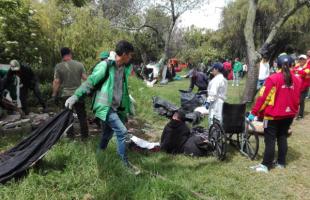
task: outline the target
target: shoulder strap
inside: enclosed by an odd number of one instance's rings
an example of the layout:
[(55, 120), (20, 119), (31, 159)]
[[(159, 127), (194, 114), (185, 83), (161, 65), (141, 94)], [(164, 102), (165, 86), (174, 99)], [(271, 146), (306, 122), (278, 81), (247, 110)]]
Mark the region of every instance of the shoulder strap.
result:
[(96, 91), (100, 89), (101, 89), (102, 85), (106, 82), (109, 77), (109, 70), (111, 66), (112, 62), (111, 60), (104, 60), (107, 64), (107, 68), (104, 78), (101, 80), (94, 86), (94, 90)]

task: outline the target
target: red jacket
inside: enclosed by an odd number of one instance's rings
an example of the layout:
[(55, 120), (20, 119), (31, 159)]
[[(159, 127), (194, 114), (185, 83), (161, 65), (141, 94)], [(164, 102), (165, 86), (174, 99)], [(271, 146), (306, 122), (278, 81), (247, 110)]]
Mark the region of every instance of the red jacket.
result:
[(297, 78), (291, 71), (292, 81), (292, 86), (290, 87), (285, 86), (284, 76), (281, 71), (277, 73), (273, 74), (267, 78), (264, 85), (260, 91), (260, 95), (257, 99), (255, 105), (252, 109), (252, 114), (258, 116), (262, 116), (263, 114), (264, 119), (272, 120), (276, 120), (288, 118), (294, 118), (298, 111), (301, 88), (301, 82), (299, 78)]
[(306, 65), (305, 63), (305, 66), (301, 67), (298, 65), (295, 66), (292, 70), (294, 74), (302, 80), (301, 92), (302, 91), (303, 93), (310, 85), (310, 61), (308, 61)]
[(226, 71), (227, 71), (228, 75), (227, 79), (230, 80), (234, 79), (233, 78), (232, 65), (231, 63), (226, 61), (226, 62), (223, 63), (223, 66)]

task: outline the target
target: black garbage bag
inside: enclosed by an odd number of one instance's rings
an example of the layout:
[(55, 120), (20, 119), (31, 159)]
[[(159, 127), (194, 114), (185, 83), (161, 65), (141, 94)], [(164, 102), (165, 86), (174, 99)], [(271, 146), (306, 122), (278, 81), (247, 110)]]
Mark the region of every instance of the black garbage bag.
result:
[[(158, 113), (159, 115), (164, 116), (170, 119), (176, 111), (180, 109), (179, 107), (173, 104), (166, 100), (162, 99), (159, 97), (153, 97), (153, 105), (154, 111)], [(185, 118), (185, 122), (186, 121), (195, 125), (201, 122), (202, 118), (202, 117), (201, 113), (197, 112), (188, 112), (184, 111), (186, 112)], [(183, 108), (182, 109), (183, 111)]]
[(61, 136), (65, 131), (73, 122), (73, 118), (72, 111), (68, 110), (64, 110), (51, 119), (40, 127), (31, 133), (31, 135), (9, 150), (1, 154), (0, 155), (0, 183), (4, 183), (10, 179), (18, 175), (23, 172), (30, 167), (36, 162), (41, 159), (54, 144), (58, 141)]
[(188, 113), (185, 115), (186, 121), (187, 121), (195, 125), (200, 123), (203, 118), (202, 117), (201, 113), (199, 112), (190, 112), (192, 113)]
[(184, 154), (192, 156), (198, 156), (196, 157), (202, 156), (206, 156), (210, 154), (213, 150), (211, 143), (206, 142), (208, 139), (208, 130), (200, 126), (196, 127), (193, 127), (191, 130), (191, 135), (188, 139), (184, 145)]
[(201, 98), (200, 100), (199, 95), (182, 90), (179, 90), (180, 94), (181, 103), (181, 107), (184, 111), (189, 112), (193, 112), (195, 108), (196, 108), (202, 105)]
[(153, 99), (153, 105), (154, 111), (158, 113), (159, 115), (164, 116), (170, 118), (171, 118), (174, 113), (179, 109), (179, 107), (173, 104), (168, 101), (155, 96), (155, 97), (151, 98)]

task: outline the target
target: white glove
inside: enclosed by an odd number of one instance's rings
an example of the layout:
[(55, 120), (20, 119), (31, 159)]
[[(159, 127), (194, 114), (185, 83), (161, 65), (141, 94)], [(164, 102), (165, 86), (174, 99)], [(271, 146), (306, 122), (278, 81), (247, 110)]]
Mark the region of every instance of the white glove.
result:
[(70, 109), (71, 110), (74, 104), (78, 101), (78, 97), (75, 95), (73, 95), (67, 99), (65, 103), (65, 107)]

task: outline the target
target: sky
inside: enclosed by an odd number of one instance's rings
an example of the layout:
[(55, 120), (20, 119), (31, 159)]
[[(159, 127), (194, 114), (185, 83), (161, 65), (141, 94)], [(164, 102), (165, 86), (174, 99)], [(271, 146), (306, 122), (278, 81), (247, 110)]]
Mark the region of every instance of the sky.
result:
[(203, 28), (207, 28), (215, 30), (217, 29), (221, 19), (222, 8), (229, 2), (232, 0), (209, 0), (209, 4), (207, 0), (205, 1), (207, 2), (203, 4), (200, 8), (190, 11), (186, 12), (181, 16), (180, 21), (181, 19), (179, 26), (184, 27), (188, 27), (192, 25), (195, 25), (196, 27)]

